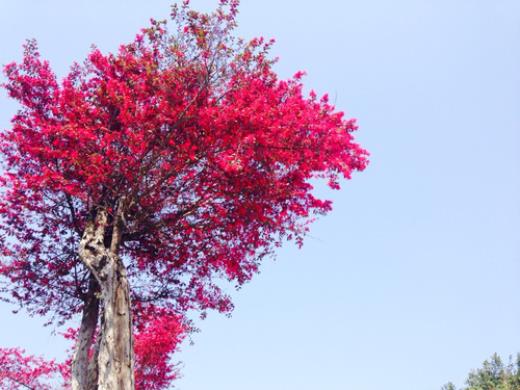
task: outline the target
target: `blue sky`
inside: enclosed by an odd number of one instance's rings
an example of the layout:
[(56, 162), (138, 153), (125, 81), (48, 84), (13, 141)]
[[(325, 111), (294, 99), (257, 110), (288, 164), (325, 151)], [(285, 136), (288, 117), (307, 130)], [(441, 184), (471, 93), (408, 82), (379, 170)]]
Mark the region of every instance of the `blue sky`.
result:
[[(242, 0), (239, 33), (246, 38), (259, 35), (277, 38), (274, 54), (282, 58), (276, 68), (284, 78), (301, 69), (308, 71), (306, 85), (320, 93), (329, 92), (338, 108), (359, 119), (358, 141), (372, 153), (370, 167), (347, 183), (341, 191), (325, 194), (336, 202), (334, 210), (315, 224), (301, 251), (289, 245), (280, 250), (276, 262), (265, 262), (261, 274), (234, 295), (236, 309), (231, 319), (213, 314), (200, 324), (201, 332), (193, 336), (194, 345), (184, 344), (177, 357), (182, 361), (183, 378), (176, 383), (179, 390), (398, 390), (437, 389), (450, 379), (461, 385), (466, 373), (496, 351), (505, 356), (520, 351), (520, 160), (520, 52), (517, 47), (520, 30), (520, 2), (511, 0), (424, 0), (306, 1)], [(63, 74), (73, 60), (82, 60), (92, 43), (106, 52), (131, 39), (150, 17), (167, 17), (170, 1), (0, 0), (0, 64), (20, 58), (23, 39), (34, 36), (58, 73)], [(41, 327), (42, 320), (10, 315), (10, 308), (0, 304), (0, 346), (20, 345), (35, 353), (61, 357), (67, 344)], [(0, 127), (6, 127), (17, 106), (0, 94)], [(192, 3), (203, 11), (215, 7), (217, 0), (199, 0)]]

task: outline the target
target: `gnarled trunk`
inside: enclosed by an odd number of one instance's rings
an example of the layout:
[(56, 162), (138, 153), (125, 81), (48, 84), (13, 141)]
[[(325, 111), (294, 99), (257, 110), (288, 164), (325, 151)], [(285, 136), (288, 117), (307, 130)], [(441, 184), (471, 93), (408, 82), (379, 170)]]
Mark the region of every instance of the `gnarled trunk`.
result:
[[(121, 237), (119, 218), (115, 218), (115, 222), (111, 225), (111, 237), (107, 248), (106, 241), (108, 218), (106, 210), (99, 209), (94, 220), (87, 223), (83, 236), (80, 242), (79, 254), (82, 261), (90, 271), (99, 286), (101, 302), (101, 318), (97, 345), (89, 365), (77, 365), (77, 370), (85, 369), (87, 380), (80, 379), (77, 383), (86, 383), (85, 387), (77, 387), (77, 390), (134, 390), (134, 368), (131, 308), (129, 284), (125, 267), (118, 254), (119, 244)], [(88, 378), (92, 379), (90, 384)]]

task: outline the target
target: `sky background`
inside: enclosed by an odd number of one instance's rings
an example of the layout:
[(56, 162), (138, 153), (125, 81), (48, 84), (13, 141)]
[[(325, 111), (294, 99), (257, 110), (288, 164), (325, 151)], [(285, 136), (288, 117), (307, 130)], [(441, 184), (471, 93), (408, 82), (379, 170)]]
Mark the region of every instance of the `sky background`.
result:
[[(358, 141), (371, 152), (371, 164), (365, 172), (358, 174), (339, 191), (325, 194), (335, 202), (334, 210), (315, 224), (301, 251), (289, 244), (279, 251), (277, 260), (264, 263), (261, 274), (233, 296), (236, 308), (231, 318), (214, 314), (199, 324), (201, 332), (193, 336), (194, 345), (185, 344), (175, 358), (182, 360), (182, 379), (175, 384), (179, 390), (437, 390), (450, 379), (460, 386), (468, 372), (496, 351), (504, 356), (520, 351), (520, 50), (520, 3), (516, 0), (335, 0), (307, 1), (243, 0), (239, 17), (239, 34), (247, 38), (260, 35), (277, 38), (273, 53), (281, 58), (276, 70), (285, 78), (302, 69), (309, 72), (304, 84), (320, 93), (329, 92), (337, 107), (359, 121)], [(73, 60), (83, 60), (92, 43), (108, 52), (129, 41), (150, 17), (166, 18), (171, 1), (111, 0), (0, 0), (0, 64), (20, 59), (23, 39), (37, 37), (42, 53), (62, 76)], [(0, 305), (0, 346), (22, 346), (29, 351), (49, 357), (62, 357), (67, 344), (41, 325), (43, 320), (10, 313), (9, 306)], [(6, 128), (17, 106), (0, 93), (0, 128)], [(196, 9), (209, 10), (216, 6), (217, 0), (192, 1)]]

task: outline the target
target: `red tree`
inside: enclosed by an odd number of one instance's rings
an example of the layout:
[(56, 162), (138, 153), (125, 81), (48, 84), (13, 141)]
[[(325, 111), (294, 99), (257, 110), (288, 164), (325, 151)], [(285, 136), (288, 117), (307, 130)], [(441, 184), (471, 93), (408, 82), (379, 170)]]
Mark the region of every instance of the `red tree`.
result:
[(324, 178), (333, 189), (339, 188), (338, 180), (366, 167), (366, 152), (353, 142), (354, 123), (328, 103), (327, 97), (303, 96), (300, 72), (287, 81), (278, 79), (267, 53), (272, 43), (259, 38), (246, 42), (233, 36), (238, 0), (224, 0), (213, 14), (202, 14), (189, 9), (187, 1), (172, 10), (173, 29), (156, 20), (115, 54), (104, 54), (95, 48), (82, 65), (74, 64), (69, 74), (59, 83), (47, 62), (41, 59), (34, 41), (26, 43), (23, 61), (5, 66), (9, 95), (22, 105), (11, 126), (0, 135), (4, 166), (0, 204), (2, 295), (34, 314), (49, 315), (59, 323), (81, 314), (72, 364), (73, 389), (133, 389), (135, 368), (138, 388), (163, 388), (174, 375), (167, 359), (191, 324), (185, 315), (189, 310), (230, 312), (232, 304), (215, 282), (223, 278), (239, 285), (253, 277), (262, 259), (285, 239), (301, 241), (313, 216), (331, 211), (331, 202), (314, 197), (309, 179)]

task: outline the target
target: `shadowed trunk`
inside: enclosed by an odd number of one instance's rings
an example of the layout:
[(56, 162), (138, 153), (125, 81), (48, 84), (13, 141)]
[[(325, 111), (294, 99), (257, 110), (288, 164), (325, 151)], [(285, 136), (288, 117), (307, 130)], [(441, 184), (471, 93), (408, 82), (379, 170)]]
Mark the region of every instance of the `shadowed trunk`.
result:
[(94, 277), (91, 276), (89, 287), (85, 300), (82, 315), (81, 325), (79, 330), (72, 364), (72, 390), (77, 390), (94, 389), (96, 377), (97, 365), (92, 365), (90, 359), (89, 353), (93, 342), (98, 320), (99, 308), (99, 301), (96, 295), (98, 292), (98, 285)]
[[(95, 278), (100, 288), (102, 310), (98, 340), (90, 366), (81, 366), (86, 374), (81, 374), (87, 377), (87, 387), (78, 387), (77, 390), (134, 390), (134, 365), (131, 308), (129, 284), (125, 267), (118, 254), (121, 237), (121, 221), (119, 209), (110, 230), (108, 227), (108, 215), (105, 209), (98, 209), (94, 220), (87, 223), (83, 236), (80, 242), (79, 254), (81, 259)], [(88, 378), (92, 379), (92, 383), (88, 385)], [(107, 240), (108, 230), (111, 237)], [(107, 247), (108, 240), (110, 248)]]

